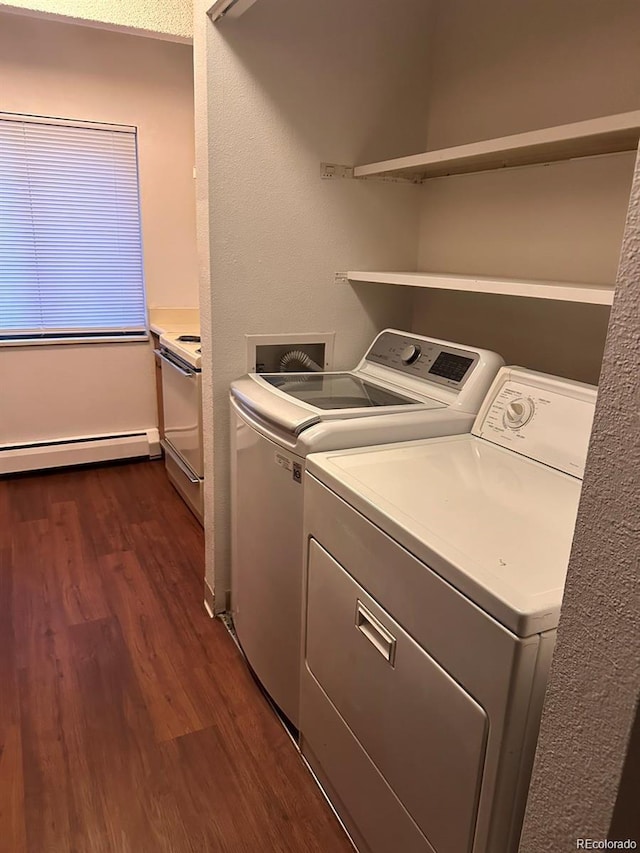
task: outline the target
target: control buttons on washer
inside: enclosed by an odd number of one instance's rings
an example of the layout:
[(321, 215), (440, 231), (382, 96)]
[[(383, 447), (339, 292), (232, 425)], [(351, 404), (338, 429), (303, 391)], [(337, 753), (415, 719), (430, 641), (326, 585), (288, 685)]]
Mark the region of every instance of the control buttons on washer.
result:
[(514, 429), (519, 429), (531, 420), (535, 411), (534, 405), (531, 399), (520, 397), (510, 401), (505, 408), (504, 417), (504, 424), (507, 428)]
[(414, 363), (421, 356), (421, 350), (420, 346), (413, 344), (409, 344), (401, 350), (400, 357), (402, 362), (407, 365)]

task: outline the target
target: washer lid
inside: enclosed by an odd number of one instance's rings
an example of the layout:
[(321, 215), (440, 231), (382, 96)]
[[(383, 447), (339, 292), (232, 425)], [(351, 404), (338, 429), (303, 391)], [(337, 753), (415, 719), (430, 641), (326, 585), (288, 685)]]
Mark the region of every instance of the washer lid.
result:
[[(364, 380), (350, 372), (341, 373), (293, 373), (261, 374), (261, 379), (289, 396), (323, 410), (332, 410), (378, 408), (393, 406), (409, 406), (426, 405), (421, 401)], [(445, 405), (432, 400), (430, 407), (437, 408)]]
[(582, 482), (575, 478), (473, 436), (465, 435), (391, 445), (381, 448), (309, 455), (306, 469), (516, 635), (525, 637), (557, 626)]
[(365, 381), (352, 372), (338, 373), (269, 374), (247, 374), (231, 383), (230, 394), (240, 408), (257, 420), (269, 424), (290, 437), (298, 436), (304, 430), (322, 421), (335, 421), (377, 416), (382, 412), (386, 415), (394, 413), (417, 413), (448, 408), (444, 402), (427, 398), (410, 397), (384, 385)]
[(298, 435), (305, 429), (319, 422), (320, 418), (314, 409), (283, 395), (277, 395), (268, 385), (260, 383), (253, 374), (248, 374), (230, 383), (230, 395), (240, 408), (259, 421), (272, 425), (290, 437), (294, 437)]

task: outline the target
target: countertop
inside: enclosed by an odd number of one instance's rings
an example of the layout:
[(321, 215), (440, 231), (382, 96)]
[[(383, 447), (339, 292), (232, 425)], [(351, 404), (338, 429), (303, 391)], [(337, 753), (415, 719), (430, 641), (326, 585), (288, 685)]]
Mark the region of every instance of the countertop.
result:
[(149, 331), (157, 335), (200, 335), (199, 308), (153, 308), (149, 310)]

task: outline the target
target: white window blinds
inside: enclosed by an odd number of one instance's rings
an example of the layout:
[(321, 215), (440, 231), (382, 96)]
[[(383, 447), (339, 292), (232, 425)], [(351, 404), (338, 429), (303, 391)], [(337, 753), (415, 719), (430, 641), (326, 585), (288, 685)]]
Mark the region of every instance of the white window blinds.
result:
[(57, 121), (0, 115), (0, 339), (67, 337), (139, 334), (146, 329), (135, 128), (95, 125), (81, 126)]

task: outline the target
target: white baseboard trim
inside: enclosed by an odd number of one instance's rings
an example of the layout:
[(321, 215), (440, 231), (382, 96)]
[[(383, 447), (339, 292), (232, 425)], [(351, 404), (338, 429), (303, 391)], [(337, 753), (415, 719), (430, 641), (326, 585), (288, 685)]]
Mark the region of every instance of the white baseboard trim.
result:
[(100, 435), (69, 437), (46, 442), (32, 442), (19, 445), (0, 445), (0, 474), (20, 473), (44, 469), (140, 457), (159, 458), (161, 453), (158, 429), (154, 427), (141, 431)]

